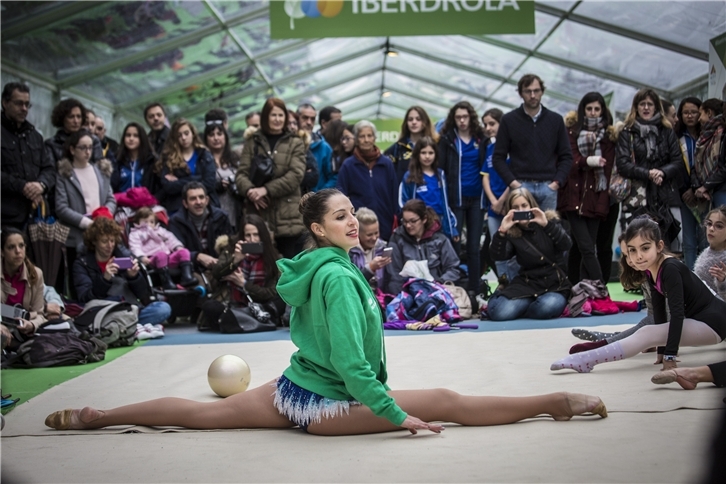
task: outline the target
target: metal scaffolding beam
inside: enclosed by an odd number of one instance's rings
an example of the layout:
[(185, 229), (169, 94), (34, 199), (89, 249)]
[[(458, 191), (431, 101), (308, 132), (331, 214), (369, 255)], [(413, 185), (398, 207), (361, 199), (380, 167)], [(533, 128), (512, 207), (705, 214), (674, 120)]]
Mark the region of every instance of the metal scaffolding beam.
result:
[(28, 18), (24, 19), (4, 25), (0, 33), (0, 37), (3, 43), (18, 37), (32, 32), (63, 20), (67, 18), (90, 9), (112, 2), (105, 2), (66, 1), (68, 2), (57, 2), (59, 5), (52, 6), (34, 14)]

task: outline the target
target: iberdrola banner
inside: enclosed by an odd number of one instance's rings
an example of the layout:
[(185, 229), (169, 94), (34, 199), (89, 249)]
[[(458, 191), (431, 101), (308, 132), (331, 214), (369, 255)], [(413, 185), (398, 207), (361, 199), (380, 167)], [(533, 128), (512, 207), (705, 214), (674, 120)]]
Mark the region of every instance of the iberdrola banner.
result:
[(534, 2), (526, 0), (321, 0), (272, 0), (270, 6), (271, 39), (303, 38), (394, 36), (476, 34), (535, 34)]

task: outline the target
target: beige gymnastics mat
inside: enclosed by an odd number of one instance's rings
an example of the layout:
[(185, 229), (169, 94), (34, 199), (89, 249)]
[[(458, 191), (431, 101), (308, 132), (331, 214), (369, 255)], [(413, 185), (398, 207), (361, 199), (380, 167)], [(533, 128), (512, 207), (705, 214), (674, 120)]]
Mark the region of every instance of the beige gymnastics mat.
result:
[[(393, 389), (445, 387), (467, 394), (529, 395), (563, 390), (599, 394), (609, 407), (610, 418), (596, 422), (581, 420), (561, 423), (542, 418), (504, 427), (466, 428), (449, 425), (444, 434), (410, 437), (404, 432), (358, 437), (322, 438), (307, 435), (298, 430), (185, 432), (174, 435), (154, 435), (159, 429), (133, 428), (148, 435), (110, 435), (130, 429), (124, 427), (66, 435), (43, 427), (44, 416), (57, 409), (87, 405), (103, 408), (164, 396), (174, 396), (203, 400), (216, 399), (206, 383), (206, 370), (213, 359), (223, 354), (236, 354), (246, 359), (252, 370), (253, 387), (278, 377), (295, 347), (288, 341), (225, 344), (142, 347), (94, 371), (55, 387), (15, 409), (7, 417), (2, 440), (3, 470), (29, 482), (395, 482), (689, 482), (699, 473), (714, 421), (723, 407), (723, 392), (709, 385), (687, 393), (676, 386), (655, 386), (648, 381), (655, 370), (653, 354), (644, 354), (628, 360), (598, 366), (591, 374), (548, 371), (551, 362), (565, 355), (570, 345), (577, 342), (566, 329), (538, 330), (403, 336), (387, 337), (390, 384)], [(681, 351), (681, 366), (694, 366), (724, 359), (724, 345)], [(127, 451), (122, 474), (113, 474), (98, 460)], [(676, 453), (664, 442), (678, 441)], [(14, 465), (18, 462), (33, 462), (32, 466)]]

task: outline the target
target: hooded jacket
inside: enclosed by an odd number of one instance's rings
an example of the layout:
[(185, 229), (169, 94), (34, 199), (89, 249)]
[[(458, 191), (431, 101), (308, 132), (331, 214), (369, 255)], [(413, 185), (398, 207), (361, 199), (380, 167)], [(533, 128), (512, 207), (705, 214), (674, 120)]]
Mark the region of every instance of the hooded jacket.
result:
[(356, 400), (370, 408), (375, 415), (385, 418), (395, 425), (401, 425), (407, 415), (388, 394), (385, 347), (383, 335), (381, 313), (376, 298), (359, 269), (351, 262), (347, 253), (338, 247), (326, 247), (303, 252), (292, 259), (283, 259), (277, 262), (282, 274), (277, 287), (281, 298), (292, 307), (290, 322), (291, 340), (299, 349), (291, 357), (290, 365), (284, 372), (285, 376), (300, 387), (328, 398), (339, 400)]
[(309, 149), (317, 161), (317, 167), (318, 179), (313, 191), (318, 191), (327, 188), (334, 188), (337, 180), (337, 175), (332, 172), (332, 157), (333, 151), (331, 147), (324, 138), (316, 133), (313, 133)]
[(51, 193), (56, 181), (56, 166), (44, 148), (42, 135), (26, 120), (19, 126), (8, 118), (3, 111), (1, 117), (2, 121), (1, 150), (1, 188), (2, 198), (0, 202), (3, 224), (22, 224), (27, 220), (32, 208), (32, 202), (22, 194), (26, 183), (35, 181), (40, 182), (46, 186), (46, 191), (44, 195)]
[[(298, 236), (303, 232), (304, 228), (302, 217), (298, 209), (301, 196), (301, 185), (306, 169), (306, 157), (304, 143), (297, 135), (290, 133), (284, 133), (274, 147), (270, 147), (267, 138), (261, 131), (248, 129), (245, 133), (245, 142), (242, 152), (240, 165), (236, 174), (235, 181), (239, 195), (245, 199), (246, 213), (254, 213), (263, 218), (276, 237), (293, 237)], [(273, 159), (275, 167), (273, 178), (264, 185), (267, 190), (268, 207), (262, 210), (257, 210), (255, 206), (247, 197), (247, 192), (255, 187), (249, 178), (252, 160), (256, 152), (267, 152)]]
[(427, 260), (429, 270), (435, 281), (440, 282), (455, 282), (460, 279), (459, 267), (460, 261), (448, 238), (439, 231), (441, 223), (436, 220), (433, 225), (426, 231), (418, 242), (411, 236), (406, 231), (404, 226), (399, 226), (394, 232), (388, 245), (393, 247), (392, 262), (385, 268), (389, 279), (387, 292), (395, 295), (401, 292), (401, 288), (407, 279), (399, 274), (407, 260)]
[[(547, 292), (559, 292), (567, 298), (570, 292), (571, 284), (562, 269), (564, 265), (563, 253), (572, 247), (572, 241), (562, 226), (556, 212), (548, 210), (545, 214), (548, 221), (547, 225), (543, 227), (536, 223), (530, 223), (528, 229), (523, 229), (516, 225), (510, 228), (505, 237), (498, 231), (494, 234), (490, 248), (490, 255), (496, 261), (506, 261), (516, 256), (516, 260), (520, 267), (520, 272), (511, 282), (498, 292), (509, 299), (529, 297), (537, 297)], [(554, 267), (552, 263), (556, 264), (560, 268)], [(536, 252), (530, 244), (537, 248)]]
[(562, 212), (573, 211), (584, 217), (605, 219), (610, 210), (610, 198), (608, 189), (615, 160), (615, 144), (617, 137), (615, 129), (611, 126), (607, 128), (600, 145), (602, 156), (606, 161), (604, 172), (607, 182), (606, 189), (599, 192), (594, 191), (597, 181), (594, 167), (588, 165), (587, 158), (581, 154), (578, 145), (579, 132), (574, 132), (573, 128), (577, 121), (577, 112), (571, 111), (565, 117), (565, 123), (567, 127), (573, 158), (573, 163), (564, 184), (560, 188), (558, 192), (558, 210)]
[[(90, 220), (86, 216), (86, 208), (85, 201), (80, 183), (74, 172), (71, 161), (65, 158), (58, 163), (58, 174), (55, 193), (56, 213), (57, 219), (71, 228), (66, 243), (67, 247), (75, 248), (82, 243), (82, 234), (85, 227), (81, 226), (88, 223), (83, 220)], [(106, 159), (102, 159), (92, 165), (97, 177), (99, 189), (99, 199), (102, 205), (108, 208), (111, 213), (115, 213), (116, 203), (110, 184), (110, 178), (113, 168), (111, 162)]]

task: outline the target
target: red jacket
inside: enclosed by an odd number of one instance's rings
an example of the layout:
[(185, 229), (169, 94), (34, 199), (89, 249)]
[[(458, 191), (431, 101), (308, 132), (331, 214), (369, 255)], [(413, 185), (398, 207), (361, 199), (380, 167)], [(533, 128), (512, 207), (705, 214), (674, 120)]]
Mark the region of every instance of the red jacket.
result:
[[(573, 132), (572, 127), (577, 119), (575, 113), (570, 113), (565, 117), (573, 158), (573, 163), (565, 183), (560, 189), (558, 195), (558, 212), (574, 211), (584, 217), (605, 219), (609, 212), (610, 204), (609, 190), (595, 192), (596, 181), (595, 170), (588, 166), (586, 157), (581, 154), (577, 145), (578, 133)], [(600, 147), (603, 157), (607, 160), (604, 168), (608, 186), (610, 182), (611, 174), (615, 159), (615, 143), (613, 138), (617, 139), (614, 129), (610, 126), (601, 142)]]

